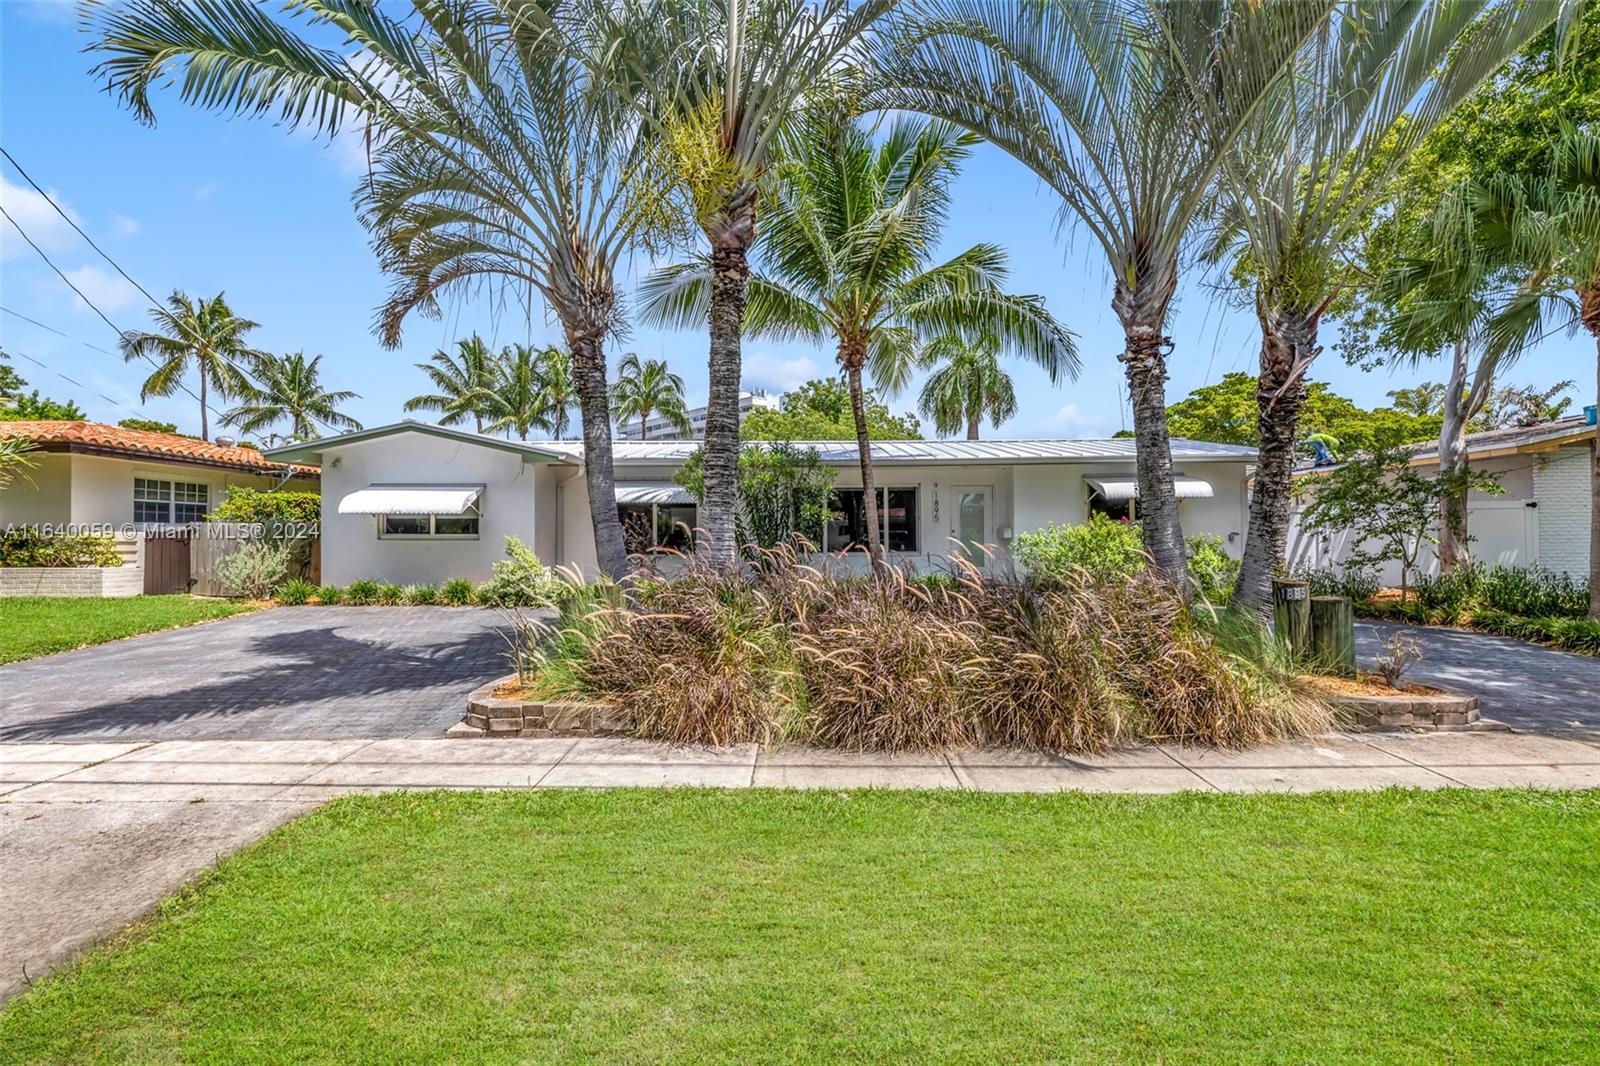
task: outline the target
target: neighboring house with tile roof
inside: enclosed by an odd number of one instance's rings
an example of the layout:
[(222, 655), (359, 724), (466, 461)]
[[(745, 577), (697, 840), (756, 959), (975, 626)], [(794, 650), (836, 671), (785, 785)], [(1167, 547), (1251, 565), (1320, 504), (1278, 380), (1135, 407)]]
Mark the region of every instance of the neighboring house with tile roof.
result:
[[(596, 554), (583, 471), (584, 445), (573, 441), (515, 441), (419, 422), (406, 422), (278, 448), (268, 457), (319, 464), (322, 470), (321, 564), (324, 580), (338, 584), (366, 578), (402, 583), (487, 578), (511, 534), (534, 548), (544, 562), (594, 573)], [(911, 567), (939, 568), (962, 541), (991, 545), (1003, 567), (1015, 535), (1053, 523), (1078, 524), (1097, 512), (1120, 518), (1137, 516), (1133, 439), (1109, 439), (874, 442), (883, 540), (893, 558)], [(672, 478), (701, 442), (618, 441), (613, 446), (619, 522), (630, 550), (648, 552), (685, 547), (699, 517), (694, 498)], [(1253, 448), (1174, 439), (1171, 451), (1185, 532), (1216, 534), (1237, 557), (1246, 520), (1245, 473), (1257, 456)], [(860, 472), (855, 441), (799, 441), (837, 471), (834, 517), (824, 532), (824, 548), (841, 553), (865, 539)], [(842, 556), (850, 566), (865, 567), (863, 553)]]
[[(1536, 425), (1471, 433), (1466, 440), (1470, 467), (1497, 476), (1504, 492), (1494, 495), (1474, 490), (1469, 495), (1468, 524), (1472, 556), (1484, 563), (1541, 567), (1580, 578), (1588, 576), (1591, 509), (1591, 459), (1596, 443), (1596, 427), (1581, 416)], [(1297, 514), (1291, 529), (1289, 558), (1292, 565), (1325, 566), (1340, 564), (1355, 546), (1342, 539), (1301, 534)], [(1437, 471), (1438, 451), (1436, 442), (1412, 446), (1412, 464), (1430, 477)], [(1419, 565), (1424, 572), (1435, 572), (1438, 564), (1430, 546), (1424, 548)], [(1398, 584), (1398, 564), (1388, 564), (1379, 575), (1390, 584)], [(1299, 472), (1314, 475), (1313, 467)]]
[(281, 486), (302, 491), (317, 491), (321, 475), (316, 467), (271, 459), (258, 450), (180, 436), (83, 421), (0, 421), (0, 437), (23, 437), (34, 443), (33, 466), (0, 492), (0, 528), (10, 525), (141, 527), (197, 520), (220, 502), (232, 487), (268, 490)]

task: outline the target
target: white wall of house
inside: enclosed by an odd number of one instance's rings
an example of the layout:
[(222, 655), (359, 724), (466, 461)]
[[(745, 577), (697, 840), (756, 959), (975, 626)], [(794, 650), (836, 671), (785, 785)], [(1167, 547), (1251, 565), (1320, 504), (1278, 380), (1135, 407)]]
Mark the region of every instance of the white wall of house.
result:
[[(505, 537), (514, 535), (537, 548), (539, 541), (539, 470), (513, 452), (420, 434), (399, 434), (384, 438), (326, 449), (323, 464), (322, 573), (324, 582), (343, 585), (363, 578), (397, 583), (440, 582), (459, 577), (479, 581), (489, 578), (494, 561), (504, 558)], [(480, 501), (480, 533), (476, 539), (379, 537), (379, 520), (373, 515), (340, 515), (338, 509), (341, 498), (374, 484), (485, 485)]]
[(1532, 469), (1536, 495), (1539, 502), (1538, 537), (1539, 560), (1545, 568), (1579, 577), (1588, 576), (1592, 496), (1591, 477), (1592, 445), (1586, 442), (1564, 447), (1540, 460)]
[[(35, 523), (122, 526), (134, 523), (134, 481), (136, 477), (207, 485), (208, 507), (215, 507), (233, 486), (267, 490), (280, 484), (280, 478), (158, 460), (47, 452), (36, 457), (38, 465), (0, 492), (0, 525)], [(293, 491), (316, 491), (316, 482), (295, 479), (287, 487)]]

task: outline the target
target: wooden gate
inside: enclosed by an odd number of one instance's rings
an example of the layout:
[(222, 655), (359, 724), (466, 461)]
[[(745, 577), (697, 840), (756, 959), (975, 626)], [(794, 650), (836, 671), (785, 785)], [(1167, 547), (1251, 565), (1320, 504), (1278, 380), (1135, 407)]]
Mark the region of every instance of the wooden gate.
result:
[(185, 529), (147, 530), (143, 535), (143, 593), (149, 595), (188, 592), (191, 574), (190, 557), (192, 531)]

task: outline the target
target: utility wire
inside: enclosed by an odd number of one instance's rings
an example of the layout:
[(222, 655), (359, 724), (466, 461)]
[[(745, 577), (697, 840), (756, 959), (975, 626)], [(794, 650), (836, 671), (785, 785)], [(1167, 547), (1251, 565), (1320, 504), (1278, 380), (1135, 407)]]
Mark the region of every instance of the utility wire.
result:
[(42, 368), (81, 390), (124, 410), (138, 415), (137, 410), (53, 368), (43, 361), (13, 347), (0, 346), (0, 354), (19, 357)]
[(117, 353), (104, 348), (71, 336), (58, 329), (11, 308), (0, 305), (0, 312), (6, 313), (63, 338), (74, 341), (89, 349), (118, 358)]

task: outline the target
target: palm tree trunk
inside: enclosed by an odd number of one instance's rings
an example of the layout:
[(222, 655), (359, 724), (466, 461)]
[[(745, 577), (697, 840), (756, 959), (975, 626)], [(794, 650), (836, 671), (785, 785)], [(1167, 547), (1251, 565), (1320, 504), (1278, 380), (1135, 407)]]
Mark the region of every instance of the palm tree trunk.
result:
[(1232, 597), (1232, 605), (1242, 612), (1252, 611), (1269, 621), (1272, 609), (1271, 584), (1286, 556), (1299, 420), (1307, 395), (1303, 369), (1316, 352), (1316, 324), (1310, 315), (1289, 311), (1258, 310), (1263, 335), (1258, 383), (1258, 429), (1260, 444), (1242, 564)]
[(841, 343), (840, 360), (846, 371), (853, 418), (855, 426), (863, 489), (863, 519), (866, 526), (870, 564), (874, 575), (881, 576), (885, 569), (879, 526), (876, 490), (861, 375), (866, 353), (864, 346)]
[[(1444, 416), (1439, 439), (1439, 471), (1442, 476), (1452, 478), (1457, 484), (1466, 471), (1467, 460), (1466, 447), (1467, 406), (1466, 390), (1468, 343), (1460, 338), (1454, 346), (1453, 359), (1443, 404)], [(1441, 573), (1448, 573), (1470, 563), (1466, 490), (1458, 486), (1448, 490), (1441, 496), (1437, 554)]]
[(199, 393), (201, 436), (202, 441), (209, 441), (209, 427), (207, 405), (207, 367), (205, 358), (202, 354), (197, 360), (199, 371)]
[[(1600, 621), (1600, 431), (1591, 443), (1591, 474), (1589, 568), (1589, 616)], [(1600, 276), (1578, 290), (1581, 320), (1596, 339), (1596, 402), (1600, 404)]]
[(648, 420), (650, 413), (648, 407), (642, 411), (640, 416), (641, 428), (641, 434), (640, 438), (641, 442), (648, 440)]
[(980, 439), (980, 429), (983, 411), (981, 394), (970, 402), (968, 407), (966, 439), (970, 441), (976, 441)]
[(1161, 333), (1176, 284), (1177, 266), (1175, 261), (1164, 264), (1161, 269), (1144, 269), (1137, 274), (1139, 281), (1131, 291), (1118, 280), (1112, 304), (1124, 328), (1125, 348), (1120, 358), (1125, 365), (1135, 429), (1138, 511), (1144, 547), (1156, 570), (1187, 596), (1188, 584), (1185, 547), (1173, 484), (1171, 450), (1165, 403), (1166, 371), (1164, 349), (1171, 346), (1170, 339)]
[(572, 354), (573, 373), (578, 397), (584, 444), (584, 470), (599, 569), (608, 576), (621, 579), (630, 569), (617, 512), (607, 371), (602, 342), (605, 316), (597, 314), (563, 321), (567, 343)]
[(706, 539), (699, 547), (705, 559), (714, 566), (731, 567), (739, 560), (735, 528), (740, 440), (738, 395), (742, 370), (742, 326), (749, 274), (748, 251), (755, 238), (755, 187), (747, 185), (735, 193), (720, 223), (706, 230), (710, 240), (712, 277), (710, 307), (709, 391), (705, 426), (703, 508), (700, 520)]

